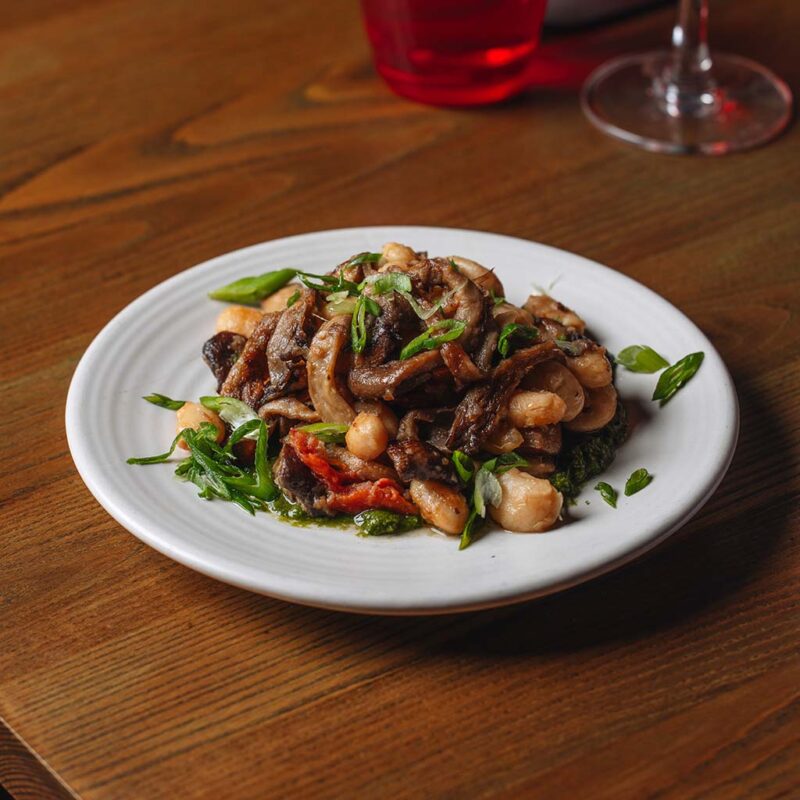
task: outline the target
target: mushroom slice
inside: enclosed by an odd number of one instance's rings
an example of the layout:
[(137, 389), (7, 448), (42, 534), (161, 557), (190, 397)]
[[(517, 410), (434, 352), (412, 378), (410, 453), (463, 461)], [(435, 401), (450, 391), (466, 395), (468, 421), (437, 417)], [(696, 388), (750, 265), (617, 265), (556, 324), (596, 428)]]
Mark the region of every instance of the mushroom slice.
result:
[(266, 420), (275, 417), (283, 417), (287, 419), (312, 423), (320, 420), (319, 414), (313, 409), (295, 397), (284, 397), (269, 401), (263, 405), (258, 409), (258, 413), (261, 418)]
[(338, 358), (348, 339), (351, 315), (339, 315), (325, 322), (316, 333), (309, 349), (307, 361), (308, 391), (315, 409), (323, 422), (349, 424), (356, 416), (355, 410), (339, 385), (336, 378), (336, 369)]

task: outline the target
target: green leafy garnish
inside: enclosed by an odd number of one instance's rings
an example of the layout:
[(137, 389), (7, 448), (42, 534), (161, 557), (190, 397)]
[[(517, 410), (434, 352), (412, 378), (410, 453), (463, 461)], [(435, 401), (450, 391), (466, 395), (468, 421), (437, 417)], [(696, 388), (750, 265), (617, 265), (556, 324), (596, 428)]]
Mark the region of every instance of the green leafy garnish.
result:
[[(211, 423), (202, 423), (198, 430), (184, 429), (176, 436), (169, 451), (158, 456), (128, 459), (127, 463), (139, 465), (161, 463), (170, 456), (181, 439), (187, 444), (190, 455), (178, 464), (175, 473), (179, 478), (193, 482), (200, 490), (199, 495), (205, 499), (217, 498), (233, 502), (251, 514), (278, 495), (278, 490), (273, 481), (270, 462), (267, 457), (268, 429), (261, 419), (248, 421), (233, 432), (226, 446), (222, 448), (216, 443), (217, 429)], [(252, 468), (239, 467), (231, 450), (232, 446), (258, 427), (258, 435)]]
[[(166, 461), (170, 458), (183, 435), (187, 429), (184, 429), (177, 434), (173, 440), (168, 450), (164, 453), (148, 457), (133, 457), (126, 460), (127, 464), (144, 465), (162, 463)], [(214, 432), (216, 436), (216, 428)]]
[(355, 296), (359, 296), (359, 289), (358, 285), (351, 281), (344, 279), (341, 274), (333, 275), (317, 275), (312, 273), (298, 272), (298, 276), (301, 282), (308, 288), (324, 293), (328, 294), (345, 291), (350, 295)]
[(493, 473), (483, 465), (475, 474), (473, 494), (473, 506), (476, 512), (482, 517), (486, 517), (486, 505), (498, 506), (502, 499), (502, 490), (499, 482)]
[(638, 373), (653, 373), (669, 366), (669, 362), (654, 350), (648, 346), (638, 345), (633, 345), (623, 349), (616, 357), (616, 361), (625, 368), (630, 371)]
[(297, 429), (309, 433), (315, 436), (323, 442), (335, 444), (343, 444), (345, 441), (345, 436), (350, 426), (346, 424), (319, 422), (301, 426)]
[(183, 400), (174, 400), (164, 395), (158, 393), (154, 393), (141, 398), (148, 402), (159, 407), (175, 411), (181, 408), (187, 402)]
[(491, 470), (497, 474), (503, 474), (513, 468), (518, 467), (529, 467), (528, 461), (515, 453), (511, 452), (502, 454), (484, 463), (484, 467)]
[(466, 454), (459, 450), (455, 450), (452, 455), (451, 459), (458, 476), (464, 485), (468, 484), (474, 474), (475, 469), (472, 459)]
[(359, 535), (368, 536), (377, 536), (391, 534), (399, 534), (422, 527), (423, 523), (421, 518), (416, 515), (404, 515), (382, 509), (371, 509), (359, 513), (354, 516), (354, 521), (359, 530)]
[(498, 339), (497, 348), (498, 352), (502, 358), (506, 358), (510, 354), (512, 345), (512, 338), (515, 338), (526, 341), (531, 341), (536, 339), (539, 333), (537, 328), (516, 323), (509, 323), (503, 327)]
[[(232, 429), (236, 429), (250, 421), (259, 419), (255, 411), (244, 402), (235, 398), (223, 396), (204, 396), (199, 399), (203, 406), (219, 414), (220, 418)], [(257, 439), (257, 431), (255, 427), (248, 438)]]
[(293, 269), (282, 269), (262, 274), (261, 276), (245, 277), (209, 293), (209, 297), (216, 300), (231, 302), (248, 305), (257, 305), (262, 300), (277, 291), (295, 277), (297, 271)]
[(365, 263), (374, 263), (379, 261), (382, 257), (381, 253), (364, 252), (354, 257), (344, 265), (344, 268), (361, 265)]
[(601, 481), (596, 484), (594, 488), (598, 491), (605, 502), (613, 508), (617, 507), (618, 492), (609, 484)]
[(367, 341), (366, 313), (370, 313), (374, 316), (379, 316), (381, 312), (380, 306), (371, 298), (364, 294), (361, 294), (356, 301), (351, 320), (351, 346), (353, 351), (357, 353), (363, 352), (366, 347)]
[(412, 285), (410, 277), (402, 273), (384, 273), (377, 275), (371, 276), (364, 281), (362, 285), (372, 285), (374, 292), (378, 295), (382, 295), (392, 291), (395, 291), (399, 293), (412, 291)]
[[(488, 505), (498, 506), (502, 499), (502, 489), (496, 475), (502, 474), (515, 467), (528, 465), (527, 461), (514, 453), (506, 453), (484, 462), (474, 474), (470, 499), (470, 514), (461, 535), (459, 550), (464, 549), (471, 544), (482, 521), (485, 517)], [(454, 457), (454, 463), (458, 472), (458, 466)]]
[(659, 400), (661, 406), (665, 405), (677, 392), (681, 388), (693, 377), (700, 367), (704, 358), (704, 352), (696, 352), (686, 356), (665, 370), (660, 376), (651, 400)]
[(287, 299), (286, 306), (288, 308), (295, 304), (300, 297), (300, 292), (301, 291), (297, 290)]
[(450, 319), (445, 319), (434, 323), (423, 333), (410, 341), (400, 352), (399, 359), (405, 360), (423, 351), (435, 349), (445, 343), (459, 338), (466, 328), (466, 324), (461, 321)]
[(653, 476), (644, 468), (640, 468), (633, 472), (626, 482), (624, 492), (625, 496), (630, 496), (642, 490), (652, 482)]
[(484, 518), (480, 516), (474, 508), (470, 512), (466, 523), (461, 535), (459, 545), (459, 550), (463, 550), (473, 542), (477, 533), (484, 523)]

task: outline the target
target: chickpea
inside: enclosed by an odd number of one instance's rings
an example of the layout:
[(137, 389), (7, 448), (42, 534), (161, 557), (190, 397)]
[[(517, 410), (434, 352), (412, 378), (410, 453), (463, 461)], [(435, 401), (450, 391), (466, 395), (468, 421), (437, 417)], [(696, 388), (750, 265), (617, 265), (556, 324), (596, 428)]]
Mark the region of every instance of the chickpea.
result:
[(364, 460), (374, 460), (383, 453), (387, 446), (389, 440), (389, 436), (386, 428), (381, 420), (377, 415), (365, 412), (361, 412), (356, 415), (345, 436), (346, 445), (349, 452)]
[(241, 306), (229, 306), (220, 313), (216, 321), (216, 332), (221, 332), (226, 331), (242, 335), (249, 339), (255, 328), (263, 318), (263, 312), (258, 309)]
[(583, 409), (585, 400), (585, 393), (579, 381), (566, 367), (556, 361), (551, 361), (539, 365), (522, 381), (523, 388), (541, 391), (547, 391), (555, 393), (565, 402), (566, 408), (562, 421), (569, 421), (575, 418)]
[(275, 292), (261, 301), (261, 309), (263, 313), (279, 312), (286, 309), (288, 300), (297, 292), (302, 288), (297, 284), (288, 284)]
[(507, 325), (514, 323), (527, 326), (533, 326), (534, 322), (533, 317), (529, 312), (510, 303), (506, 302), (493, 306), (492, 313), (495, 321), (500, 329)]
[(486, 291), (493, 293), (495, 297), (504, 297), (505, 293), (504, 288), (501, 282), (494, 272), (475, 261), (458, 256), (450, 256), (448, 260), (451, 260), (458, 266), (459, 272), (471, 280)]
[(535, 316), (554, 320), (567, 327), (575, 329), (582, 334), (585, 329), (585, 322), (571, 310), (548, 295), (540, 294), (534, 294), (529, 296), (523, 307)]
[(462, 494), (456, 489), (439, 482), (431, 480), (412, 480), (410, 487), (411, 498), (418, 508), (423, 519), (432, 526), (450, 535), (459, 535), (465, 526), (469, 513), (466, 500)]
[(612, 380), (612, 372), (610, 363), (606, 357), (606, 350), (603, 346), (587, 352), (580, 356), (568, 358), (566, 363), (568, 368), (583, 386), (590, 389), (600, 388), (609, 385)]
[(542, 532), (548, 530), (558, 519), (563, 503), (563, 497), (548, 480), (539, 478), (515, 468), (497, 477), (502, 490), (502, 501), (497, 507), (489, 506), (489, 515), (505, 529), (517, 532)]
[[(218, 432), (216, 439), (217, 443), (221, 443), (225, 437), (225, 426), (218, 414), (202, 405), (198, 403), (190, 402), (186, 402), (176, 413), (176, 433), (188, 428), (198, 431), (202, 423), (210, 423), (215, 426)], [(180, 447), (188, 450), (188, 447), (182, 439), (179, 443)]]
[(405, 265), (416, 260), (417, 256), (416, 252), (408, 246), (394, 242), (390, 242), (383, 245), (382, 250), (382, 263), (389, 263), (397, 265)]
[(374, 401), (360, 400), (355, 402), (354, 406), (357, 412), (363, 412), (375, 415), (379, 417), (388, 433), (390, 439), (396, 439), (399, 428), (399, 422), (397, 417), (389, 406), (379, 401)]
[(508, 418), (511, 424), (519, 428), (529, 428), (555, 424), (562, 420), (566, 412), (566, 403), (559, 395), (549, 391), (519, 391), (512, 396), (509, 403)]
[(603, 427), (612, 420), (616, 412), (618, 399), (616, 391), (613, 384), (595, 389), (588, 389), (586, 393), (586, 404), (583, 411), (570, 422), (565, 423), (565, 427), (575, 432), (588, 432), (597, 430)]
[(488, 452), (497, 455), (514, 451), (524, 443), (524, 438), (520, 431), (515, 427), (511, 426), (506, 426), (495, 431), (484, 443), (484, 449)]

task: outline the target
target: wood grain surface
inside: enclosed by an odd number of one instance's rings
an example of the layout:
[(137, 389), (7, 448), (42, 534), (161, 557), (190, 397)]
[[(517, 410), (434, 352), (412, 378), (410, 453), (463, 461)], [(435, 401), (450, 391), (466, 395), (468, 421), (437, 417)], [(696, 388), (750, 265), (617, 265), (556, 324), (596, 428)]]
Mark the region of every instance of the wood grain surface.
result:
[[(19, 800), (34, 798), (415, 798), (780, 798), (800, 795), (798, 460), (800, 437), (800, 135), (796, 128), (763, 150), (717, 160), (657, 157), (608, 141), (584, 123), (573, 88), (587, 67), (611, 55), (665, 42), (674, 10), (669, 6), (605, 26), (549, 38), (548, 86), (500, 107), (465, 111), (433, 109), (397, 99), (375, 78), (353, 0), (33, 0), (4, 4), (0, 16), (0, 260), (2, 304), (0, 526), (0, 782)], [(419, 619), (369, 618), (296, 607), (222, 585), (170, 562), (119, 527), (91, 497), (72, 466), (63, 429), (64, 396), (78, 358), (103, 324), (140, 293), (195, 262), (261, 240), (315, 229), (385, 223), (447, 225), (491, 230), (546, 242), (609, 264), (655, 289), (692, 317), (715, 342), (732, 371), (742, 403), (742, 434), (733, 467), (717, 493), (690, 525), (650, 557), (580, 588), (518, 607), (454, 617)], [(792, 0), (713, 2), (712, 43), (760, 59), (800, 90), (800, 4)]]

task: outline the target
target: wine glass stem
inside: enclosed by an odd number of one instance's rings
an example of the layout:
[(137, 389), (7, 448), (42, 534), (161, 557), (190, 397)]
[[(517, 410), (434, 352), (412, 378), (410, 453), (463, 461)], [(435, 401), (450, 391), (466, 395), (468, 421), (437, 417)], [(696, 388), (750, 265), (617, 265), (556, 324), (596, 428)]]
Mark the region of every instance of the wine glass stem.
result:
[(712, 65), (707, 36), (708, 0), (680, 0), (678, 17), (672, 33), (672, 52), (670, 61), (661, 74), (655, 78), (654, 89), (661, 102), (664, 111), (672, 117), (703, 117), (718, 111), (720, 102), (719, 92), (711, 72)]

